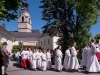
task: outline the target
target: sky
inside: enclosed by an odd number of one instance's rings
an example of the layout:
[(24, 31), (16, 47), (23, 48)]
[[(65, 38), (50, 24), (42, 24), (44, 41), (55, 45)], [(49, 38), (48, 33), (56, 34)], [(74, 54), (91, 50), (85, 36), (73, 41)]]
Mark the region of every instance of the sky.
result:
[[(29, 5), (29, 9), (31, 14), (32, 25), (32, 29), (40, 29), (38, 30), (42, 31), (42, 27), (47, 23), (45, 21), (41, 20), (41, 17), (42, 13), (40, 13), (44, 10), (38, 7), (43, 4), (40, 3), (41, 0), (27, 0), (27, 1)], [(2, 23), (6, 24), (6, 29), (9, 31), (17, 31), (18, 29), (18, 19), (14, 20), (9, 21), (11, 22), (4, 21), (0, 21), (0, 25), (2, 25)], [(93, 37), (97, 34), (100, 34), (100, 18), (99, 16), (97, 24), (93, 25), (93, 26), (90, 31), (92, 33)]]

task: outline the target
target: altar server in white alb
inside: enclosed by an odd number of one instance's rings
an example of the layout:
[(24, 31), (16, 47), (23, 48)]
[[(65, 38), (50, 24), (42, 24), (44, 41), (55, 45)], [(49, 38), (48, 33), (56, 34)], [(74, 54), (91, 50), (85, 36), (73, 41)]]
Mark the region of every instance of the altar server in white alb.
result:
[(70, 55), (71, 46), (69, 46), (67, 50), (65, 52), (65, 56), (64, 61), (63, 68), (67, 70), (65, 71), (70, 71), (70, 63), (71, 53)]
[(32, 56), (32, 68), (35, 72), (37, 70), (36, 67), (37, 55), (35, 49), (33, 49), (33, 52), (31, 58)]
[(29, 58), (28, 56), (28, 61), (30, 64), (29, 63), (29, 68), (32, 68), (32, 57), (31, 59), (32, 53), (32, 49), (30, 48), (28, 48)]
[[(35, 49), (37, 55), (38, 57), (39, 49), (38, 48)], [(38, 69), (38, 58), (36, 61), (36, 66)]]
[(58, 46), (57, 50), (56, 51), (56, 63), (57, 71), (60, 72), (62, 71), (62, 59), (63, 55), (61, 51), (61, 46)]
[(87, 59), (89, 60), (88, 63), (86, 70), (87, 73), (92, 72), (100, 72), (100, 65), (96, 56), (96, 51), (97, 53), (95, 42), (97, 41), (94, 39), (91, 40), (91, 45), (90, 58)]
[(46, 71), (47, 69), (47, 61), (46, 50), (43, 50), (43, 53), (41, 57), (42, 57), (42, 62), (41, 69), (42, 71)]
[(23, 50), (21, 54), (22, 58), (22, 68), (25, 68), (26, 69), (28, 65), (27, 62), (27, 61), (29, 54), (26, 46), (25, 50)]
[(41, 69), (42, 57), (42, 50), (40, 49), (37, 55), (37, 68)]
[(79, 63), (77, 57), (77, 52), (80, 51), (75, 49), (76, 43), (77, 42), (73, 42), (71, 50), (71, 64), (70, 68), (72, 71), (73, 73), (76, 69), (78, 72), (81, 72), (81, 70), (79, 70)]
[(52, 68), (52, 64), (51, 59), (50, 49), (47, 49), (47, 55), (46, 53), (47, 57), (47, 69), (51, 69)]
[(82, 53), (82, 58), (80, 66), (84, 68), (86, 67), (87, 60), (86, 62), (87, 58), (87, 44), (85, 43), (83, 44)]

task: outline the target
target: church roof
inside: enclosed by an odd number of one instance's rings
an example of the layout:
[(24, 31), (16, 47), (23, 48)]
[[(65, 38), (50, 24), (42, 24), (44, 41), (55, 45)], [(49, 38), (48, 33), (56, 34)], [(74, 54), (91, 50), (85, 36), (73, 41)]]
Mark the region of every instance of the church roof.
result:
[(37, 30), (32, 30), (32, 32), (23, 32), (13, 31), (9, 31), (11, 35), (12, 34), (15, 38), (23, 38), (34, 37), (38, 38), (43, 34), (39, 32), (41, 31)]

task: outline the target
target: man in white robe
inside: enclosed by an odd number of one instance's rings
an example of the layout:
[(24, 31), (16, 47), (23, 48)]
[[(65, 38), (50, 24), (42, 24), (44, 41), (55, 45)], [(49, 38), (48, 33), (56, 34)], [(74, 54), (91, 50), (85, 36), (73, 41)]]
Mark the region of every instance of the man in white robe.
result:
[(58, 46), (58, 47), (56, 51), (56, 63), (57, 71), (60, 72), (62, 71), (62, 57), (63, 55), (61, 51), (61, 46)]
[(91, 40), (91, 45), (90, 58), (88, 58), (88, 64), (86, 69), (86, 73), (91, 72), (100, 72), (100, 65), (96, 56), (96, 51), (97, 53), (96, 46), (94, 43), (97, 41), (94, 39)]
[(70, 51), (71, 47), (67, 47), (69, 48), (65, 51), (65, 56), (64, 61), (63, 68), (67, 70), (70, 70), (70, 60), (71, 56)]

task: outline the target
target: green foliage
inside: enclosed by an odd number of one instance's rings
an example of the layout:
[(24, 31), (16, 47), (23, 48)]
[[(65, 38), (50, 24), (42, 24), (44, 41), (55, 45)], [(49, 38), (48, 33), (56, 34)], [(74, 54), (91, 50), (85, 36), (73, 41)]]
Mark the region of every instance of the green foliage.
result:
[(19, 51), (19, 46), (18, 45), (14, 45), (12, 49), (12, 53), (15, 53)]
[(21, 7), (21, 4), (22, 0), (0, 0), (0, 20), (7, 20), (8, 21), (13, 20), (17, 18), (18, 18), (18, 14), (17, 10)]
[(94, 38), (96, 39), (97, 43), (99, 43), (100, 35), (100, 34), (97, 34)]
[[(39, 7), (43, 9), (42, 16), (42, 20), (47, 21), (46, 25), (43, 26), (43, 33), (48, 33), (52, 36), (57, 34), (58, 33), (62, 34), (61, 39), (59, 39), (58, 44), (62, 45), (64, 51), (67, 47), (74, 41), (76, 42), (78, 47), (76, 48), (80, 50), (79, 55), (81, 52), (81, 50), (83, 43), (88, 43), (90, 39), (91, 35), (91, 33), (89, 32), (92, 26), (97, 23), (99, 14), (100, 13), (99, 9), (100, 11), (100, 0), (87, 0), (89, 1), (85, 0), (42, 0), (41, 2), (43, 5)], [(71, 34), (73, 34), (73, 37), (71, 37)]]

